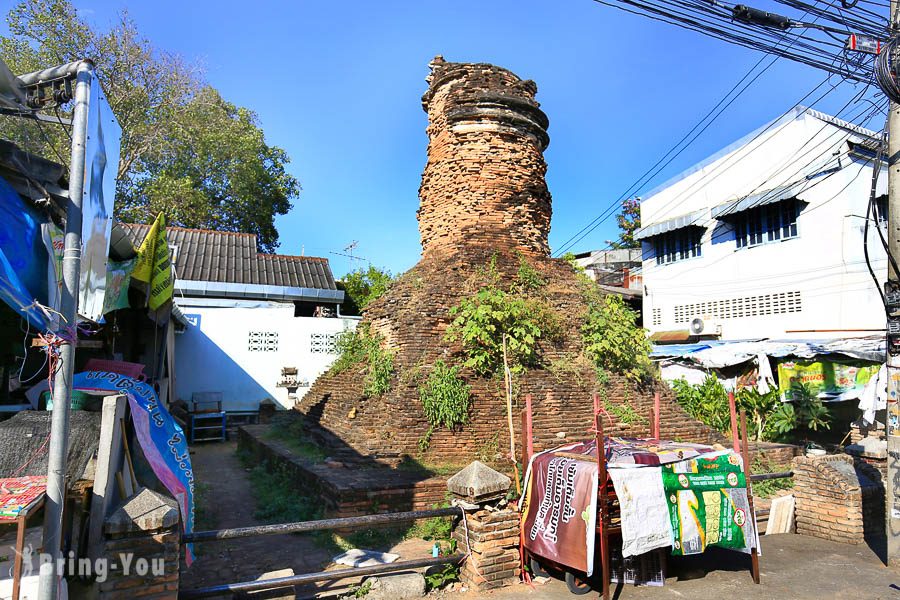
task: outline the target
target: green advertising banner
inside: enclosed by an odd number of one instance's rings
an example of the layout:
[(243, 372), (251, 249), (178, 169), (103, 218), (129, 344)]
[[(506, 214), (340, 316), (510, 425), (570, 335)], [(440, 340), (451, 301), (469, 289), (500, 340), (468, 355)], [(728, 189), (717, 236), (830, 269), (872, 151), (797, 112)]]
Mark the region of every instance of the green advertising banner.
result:
[(663, 483), (674, 537), (672, 555), (685, 555), (703, 553), (707, 547), (712, 545), (749, 552), (755, 536), (754, 518), (750, 511), (741, 459), (738, 455), (731, 452), (714, 457), (694, 459), (662, 466)]
[(813, 394), (827, 401), (839, 401), (857, 399), (870, 379), (877, 374), (881, 365), (860, 361), (839, 362), (804, 360), (781, 361), (778, 366), (779, 391), (783, 401), (789, 400), (791, 396), (790, 391), (793, 384), (797, 381), (808, 386)]

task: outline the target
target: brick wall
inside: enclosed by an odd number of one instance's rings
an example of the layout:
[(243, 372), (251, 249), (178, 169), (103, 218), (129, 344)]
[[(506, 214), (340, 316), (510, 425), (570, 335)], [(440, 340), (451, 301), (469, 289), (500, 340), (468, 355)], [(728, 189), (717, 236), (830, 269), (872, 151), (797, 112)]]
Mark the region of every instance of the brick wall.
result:
[(883, 535), (884, 527), (884, 488), (879, 475), (875, 469), (863, 463), (854, 463), (854, 459), (846, 454), (809, 458), (801, 456), (793, 459), (795, 508), (797, 533), (850, 544), (860, 544), (868, 537)]
[(516, 584), (520, 576), (519, 541), (520, 518), (517, 512), (509, 510), (490, 512), (484, 509), (474, 513), (467, 513), (465, 524), (461, 519), (456, 524), (452, 534), (460, 551), (464, 553), (470, 549), (471, 553), (463, 564), (460, 573), (461, 581), (472, 589), (481, 591)]
[(322, 463), (318, 463), (297, 455), (286, 444), (263, 437), (268, 427), (262, 425), (241, 426), (238, 431), (238, 445), (241, 450), (252, 453), (258, 463), (267, 465), (270, 470), (287, 474), (299, 492), (319, 497), (328, 516), (333, 518), (366, 515), (375, 513), (430, 509), (443, 503), (447, 495), (446, 477), (439, 476), (433, 477), (390, 468), (375, 462), (335, 468)]

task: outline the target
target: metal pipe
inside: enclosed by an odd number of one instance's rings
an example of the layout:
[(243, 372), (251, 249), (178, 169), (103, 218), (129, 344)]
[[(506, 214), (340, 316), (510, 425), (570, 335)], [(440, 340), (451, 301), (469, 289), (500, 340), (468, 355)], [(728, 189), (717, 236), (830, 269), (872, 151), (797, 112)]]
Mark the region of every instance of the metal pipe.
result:
[[(81, 264), (82, 232), (82, 202), (84, 191), (85, 159), (90, 96), (94, 65), (88, 61), (79, 61), (77, 68), (69, 180), (69, 198), (67, 209), (64, 251), (62, 262), (63, 286), (61, 293), (61, 314), (65, 322), (60, 322), (56, 333), (63, 337), (78, 337), (74, 327), (77, 316)], [(55, 562), (60, 556), (61, 549), (70, 403), (76, 338), (60, 345), (58, 364), (54, 377), (52, 415), (47, 477), (47, 493), (43, 536), (44, 550), (53, 556)], [(53, 569), (40, 569), (38, 600), (55, 600), (58, 593), (59, 580), (62, 574)]]
[(89, 65), (90, 70), (93, 71), (93, 63), (89, 60), (81, 60), (21, 75), (16, 78), (24, 85), (32, 85), (43, 82), (69, 77), (78, 74), (84, 65)]
[(791, 470), (787, 472), (780, 472), (760, 474), (751, 474), (749, 477), (751, 482), (755, 482), (762, 481), (785, 478), (792, 478), (794, 474)]
[(456, 507), (425, 510), (341, 518), (317, 520), (240, 528), (202, 531), (190, 533), (183, 536), (183, 543), (205, 542), (263, 535), (277, 535), (291, 533), (303, 533), (316, 531), (389, 524), (428, 518), (461, 515), (461, 509)]
[(348, 578), (394, 572), (446, 564), (459, 564), (465, 556), (458, 553), (450, 556), (433, 558), (431, 557), (387, 564), (312, 573), (262, 580), (258, 580), (227, 584), (189, 590), (181, 590), (177, 596), (181, 599), (200, 598), (254, 591), (275, 589), (321, 581), (330, 581)]

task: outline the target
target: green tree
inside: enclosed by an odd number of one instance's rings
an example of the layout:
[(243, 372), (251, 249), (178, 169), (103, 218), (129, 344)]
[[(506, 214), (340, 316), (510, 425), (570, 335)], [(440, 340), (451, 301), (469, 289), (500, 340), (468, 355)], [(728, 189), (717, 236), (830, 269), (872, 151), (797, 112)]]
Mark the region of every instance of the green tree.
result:
[(617, 221), (620, 231), (619, 237), (618, 241), (610, 242), (611, 247), (618, 249), (641, 248), (640, 242), (634, 239), (634, 233), (641, 227), (640, 212), (640, 198), (637, 197), (624, 200), (622, 204), (622, 210), (617, 216)]
[[(286, 213), (300, 190), (298, 182), (284, 170), (289, 160), (283, 149), (267, 145), (255, 114), (224, 101), (215, 90), (204, 82), (200, 71), (177, 56), (154, 47), (139, 31), (126, 12), (121, 13), (112, 27), (102, 31), (85, 23), (69, 0), (22, 0), (7, 13), (9, 35), (0, 37), (0, 55), (14, 73), (24, 73), (84, 58), (93, 59), (108, 100), (123, 130), (118, 173), (116, 212), (121, 219), (149, 223), (158, 211), (165, 211), (171, 225), (256, 233), (262, 251), (272, 251), (279, 244), (273, 218)], [(20, 119), (7, 118), (0, 121), (0, 137), (14, 141), (22, 147), (67, 164), (69, 139), (61, 127), (46, 127)], [(70, 106), (63, 106), (60, 112), (68, 115)]]
[(347, 298), (356, 310), (360, 312), (373, 301), (383, 295), (395, 279), (389, 271), (370, 265), (366, 270), (360, 268), (345, 275), (342, 282)]

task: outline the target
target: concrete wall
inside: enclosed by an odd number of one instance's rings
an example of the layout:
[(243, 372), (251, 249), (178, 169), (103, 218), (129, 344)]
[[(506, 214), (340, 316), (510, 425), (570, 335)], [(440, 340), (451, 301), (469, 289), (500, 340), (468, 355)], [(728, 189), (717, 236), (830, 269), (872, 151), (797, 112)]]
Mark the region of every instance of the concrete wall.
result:
[[(872, 177), (872, 164), (848, 155), (847, 138), (860, 139), (864, 137), (823, 120), (815, 113), (793, 112), (755, 139), (743, 139), (641, 201), (641, 220), (645, 226), (721, 204), (809, 177), (814, 186), (800, 196), (807, 202), (798, 217), (798, 237), (737, 249), (732, 225), (707, 215), (698, 223), (705, 227), (700, 256), (657, 266), (652, 239), (643, 243), (644, 325), (652, 331), (687, 329), (691, 317), (708, 315), (721, 324), (721, 339), (772, 338), (827, 338), (872, 335), (885, 326), (878, 294), (863, 259), (863, 228)], [(874, 228), (870, 223), (869, 250), (876, 272), (883, 281), (886, 271), (886, 257)], [(778, 305), (793, 302), (794, 311), (780, 312)], [(754, 305), (758, 314), (735, 316), (739, 312), (748, 313)], [(676, 313), (676, 307), (690, 307)]]
[[(355, 327), (357, 320), (341, 318), (294, 317), (294, 306), (290, 303), (260, 302), (224, 302), (205, 299), (182, 298), (177, 300), (178, 305), (191, 323), (184, 333), (176, 336), (176, 391), (179, 398), (189, 402), (194, 392), (223, 391), (225, 410), (255, 410), (263, 399), (271, 398), (284, 408), (293, 408), (294, 400), (289, 398), (287, 388), (277, 386), (283, 367), (297, 367), (299, 380), (307, 384), (296, 389), (297, 398), (302, 397), (316, 378), (328, 369), (337, 356), (334, 352), (323, 351), (321, 342), (333, 339), (327, 337)], [(256, 340), (255, 349), (251, 349), (251, 333), (277, 334), (277, 343), (270, 337)], [(270, 350), (259, 350), (260, 345)]]

